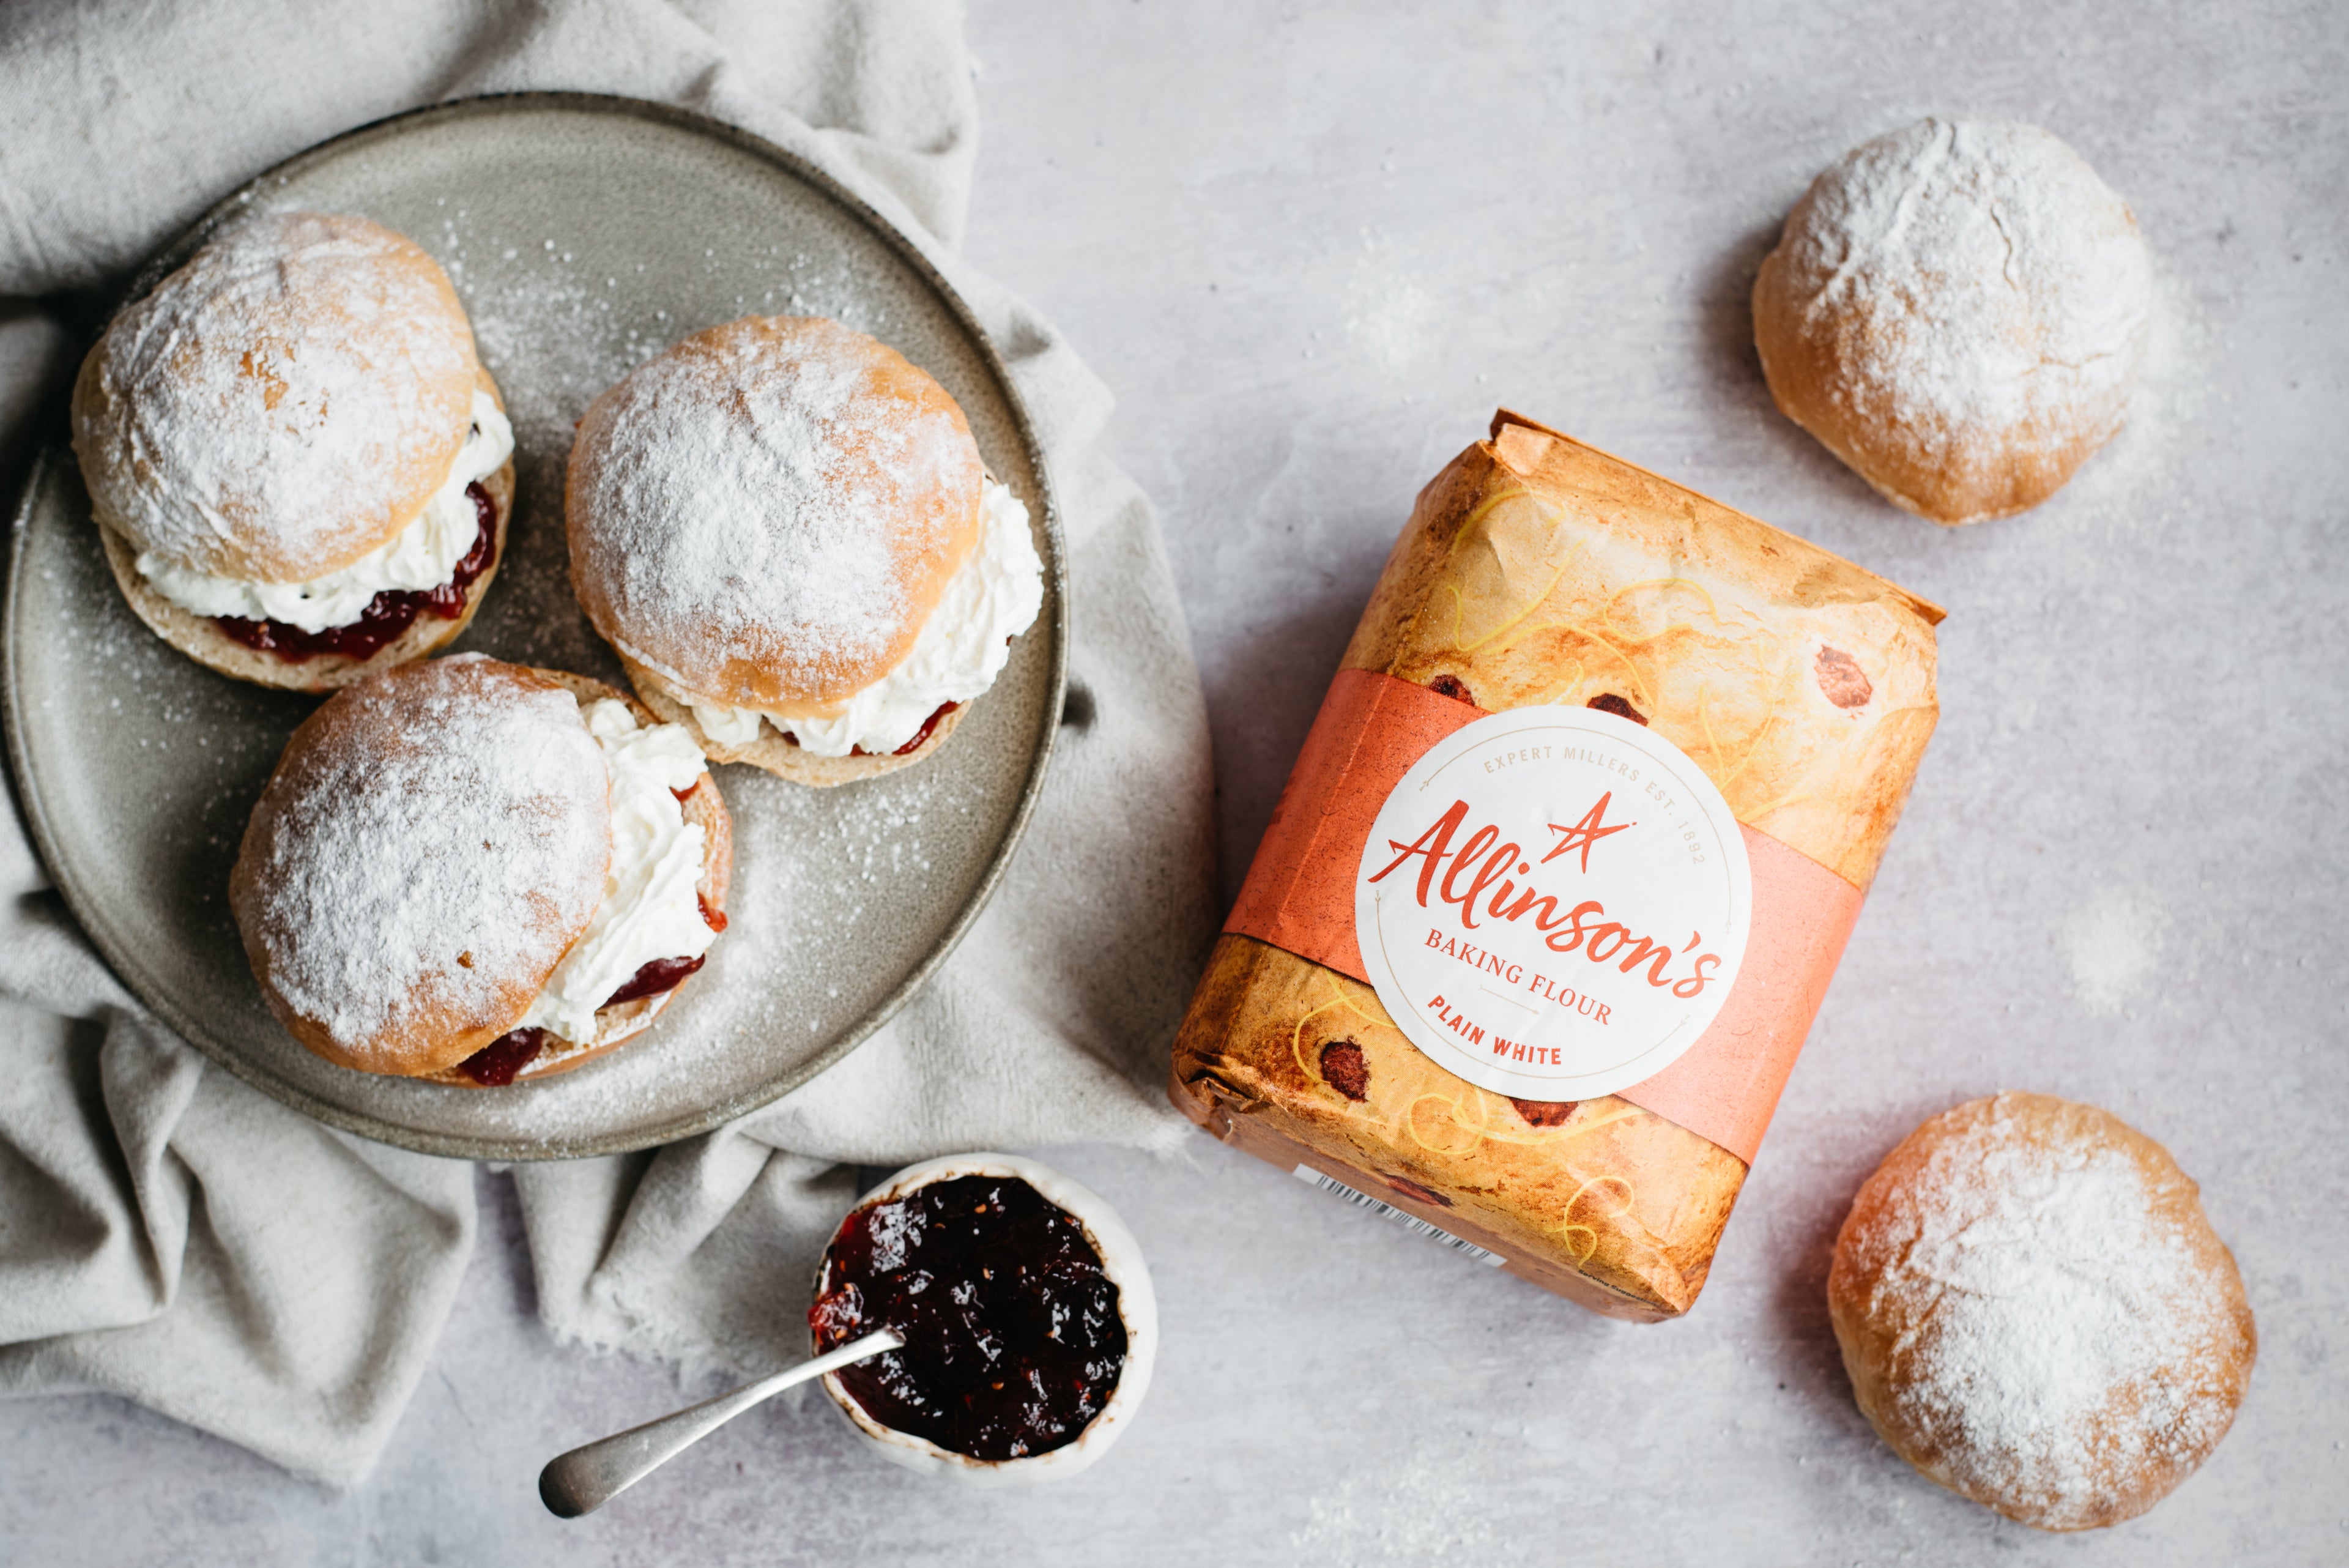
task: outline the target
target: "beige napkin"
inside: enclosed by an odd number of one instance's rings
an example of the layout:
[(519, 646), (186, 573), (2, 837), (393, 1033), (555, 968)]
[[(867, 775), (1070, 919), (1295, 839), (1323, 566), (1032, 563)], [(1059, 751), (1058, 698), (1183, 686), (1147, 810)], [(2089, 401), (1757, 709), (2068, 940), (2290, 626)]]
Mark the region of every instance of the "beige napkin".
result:
[[(1085, 1139), (1164, 1147), (1182, 1133), (1159, 1094), (1164, 1046), (1211, 935), (1209, 762), (1203, 706), (1177, 600), (1145, 499), (1094, 447), (1110, 399), (1048, 324), (956, 259), (977, 129), (957, 8), (940, 0), (554, 0), (519, 8), (439, 0), (260, 0), (198, 6), (21, 0), (0, 8), (0, 474), (12, 494), (31, 445), (55, 430), (77, 343), (57, 317), (87, 305), (229, 188), (296, 150), (367, 119), (446, 97), (537, 87), (609, 91), (684, 104), (812, 157), (921, 241), (994, 336), (1036, 421), (1065, 513), (1073, 628), (1069, 722), (1027, 840), (988, 911), (925, 992), (843, 1064), (802, 1090), (717, 1133), (637, 1156), (515, 1168), (543, 1319), (566, 1340), (660, 1354), (689, 1368), (761, 1369), (798, 1358), (804, 1340), (777, 1303), (803, 1298), (821, 1241), (854, 1195), (850, 1162), (885, 1166), (955, 1149)], [(243, 1444), (299, 1472), (347, 1483), (373, 1464), (429, 1355), (474, 1237), (473, 1168), (332, 1133), (246, 1088), (145, 1017), (80, 940), (10, 811), (0, 813), (0, 1391), (111, 1390)]]

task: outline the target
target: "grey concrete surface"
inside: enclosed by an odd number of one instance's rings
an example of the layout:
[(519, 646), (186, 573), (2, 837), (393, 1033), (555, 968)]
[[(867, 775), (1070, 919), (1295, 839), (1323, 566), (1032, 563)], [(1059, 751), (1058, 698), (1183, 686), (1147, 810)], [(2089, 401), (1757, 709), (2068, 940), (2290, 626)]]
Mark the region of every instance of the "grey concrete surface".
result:
[[(558, 1350), (537, 1326), (509, 1187), (483, 1175), (490, 1222), (444, 1345), (378, 1476), (337, 1496), (138, 1408), (87, 1396), (0, 1407), (0, 1561), (200, 1564), (936, 1563), (2318, 1563), (2349, 1560), (2349, 1138), (2343, 967), (2349, 514), (2347, 26), (2329, 5), (1598, 5), (978, 0), (970, 21), (986, 123), (969, 249), (1055, 317), (1122, 399), (1110, 443), (1157, 499), (1211, 698), (1227, 893), (1235, 885), (1411, 494), (1505, 401), (1847, 555), (1943, 603), (1941, 732), (1696, 1313), (1659, 1328), (1602, 1323), (1201, 1139), (1175, 1164), (1092, 1148), (1049, 1156), (1119, 1204), (1153, 1261), (1167, 1330), (1155, 1387), (1133, 1434), (1081, 1480), (1020, 1496), (955, 1494), (870, 1462), (830, 1410), (790, 1398), (746, 1419), (593, 1520), (564, 1525), (538, 1510), (530, 1478), (553, 1449), (682, 1402), (660, 1368)], [(2084, 1538), (2040, 1536), (1937, 1490), (1888, 1454), (1852, 1407), (1820, 1299), (1827, 1243), (1857, 1181), (1913, 1122), (1961, 1098), (2013, 1085), (2106, 1104), (2173, 1147), (2243, 1265), (2263, 1350), (2240, 1423), (2206, 1469), (2145, 1519)], [(1949, 533), (1891, 510), (1771, 408), (1752, 348), (1744, 295), (1780, 219), (1816, 170), (1847, 146), (1925, 112), (2027, 118), (2064, 136), (2134, 204), (2159, 268), (2160, 341), (2129, 430), (2052, 503), (2023, 518)]]

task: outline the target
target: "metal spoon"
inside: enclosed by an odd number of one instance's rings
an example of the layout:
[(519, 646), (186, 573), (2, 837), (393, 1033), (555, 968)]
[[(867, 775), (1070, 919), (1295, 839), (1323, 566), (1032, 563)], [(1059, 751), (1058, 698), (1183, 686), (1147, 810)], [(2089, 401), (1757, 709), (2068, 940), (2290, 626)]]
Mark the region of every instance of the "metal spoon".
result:
[(666, 1417), (573, 1449), (550, 1461), (540, 1473), (539, 1490), (545, 1506), (557, 1516), (573, 1519), (592, 1511), (726, 1422), (783, 1390), (864, 1359), (902, 1347), (904, 1341), (893, 1331), (881, 1330), (768, 1378)]

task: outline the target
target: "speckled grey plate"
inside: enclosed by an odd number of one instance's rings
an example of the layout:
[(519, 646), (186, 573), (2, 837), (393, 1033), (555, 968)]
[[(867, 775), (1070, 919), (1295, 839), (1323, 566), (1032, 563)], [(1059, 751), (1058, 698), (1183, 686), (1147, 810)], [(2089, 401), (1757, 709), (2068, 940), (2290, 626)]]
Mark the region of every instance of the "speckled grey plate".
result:
[(1049, 576), (1044, 609), (997, 684), (925, 764), (835, 791), (811, 791), (740, 766), (717, 774), (735, 819), (730, 926), (704, 971), (639, 1044), (544, 1084), (469, 1091), (359, 1074), (311, 1056), (274, 1023), (253, 981), (225, 903), (226, 880), (251, 805), (311, 699), (267, 691), (215, 676), (171, 649), (133, 618), (110, 578), (70, 452), (44, 456), (17, 519), (0, 643), (9, 758), (39, 847), (68, 904), (128, 987), (212, 1058), (271, 1096), (336, 1127), (430, 1153), (499, 1158), (568, 1158), (643, 1147), (707, 1129), (780, 1096), (836, 1062), (888, 1018), (941, 962), (984, 904), (1018, 838), (1040, 786), (1062, 701), (1066, 631), (1060, 530), (1030, 423), (974, 317), (907, 239), (804, 161), (743, 133), (668, 108), (579, 95), (535, 94), (446, 104), (361, 129), (295, 158), (220, 206), (147, 269), (132, 297), (185, 258), (213, 227), (258, 204), (364, 213), (408, 234), (441, 259), (471, 312), (483, 360), (501, 384), (518, 432), (518, 496), (507, 562), (460, 649), (624, 680), (568, 590), (560, 489), (574, 420), (624, 371), (684, 334), (750, 313), (826, 315), (882, 338), (932, 374), (960, 401), (989, 469), (1029, 504)]

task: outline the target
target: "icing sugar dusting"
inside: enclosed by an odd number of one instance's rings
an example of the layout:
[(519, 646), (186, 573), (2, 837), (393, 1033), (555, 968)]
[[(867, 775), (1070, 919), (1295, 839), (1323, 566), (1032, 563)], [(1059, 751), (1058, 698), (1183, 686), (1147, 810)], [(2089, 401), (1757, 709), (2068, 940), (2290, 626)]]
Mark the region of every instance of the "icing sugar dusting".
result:
[(2024, 123), (1926, 120), (1861, 145), (1820, 176), (1789, 220), (1785, 234), (1791, 286), (1810, 314), (1838, 312), (1854, 322), (1837, 344), (1848, 397), (1862, 418), (1910, 431), (1929, 450), (1953, 456), (1992, 437), (2054, 448), (2117, 428), (2149, 337), (2152, 293), (2150, 259), (2127, 207), (2064, 142)]
[(978, 473), (968, 437), (955, 421), (875, 382), (864, 337), (831, 324), (753, 317), (706, 330), (636, 369), (589, 410), (574, 455), (572, 507), (575, 568), (603, 592), (632, 656), (695, 691), (730, 698), (745, 666), (771, 675), (779, 696), (867, 684), (901, 652), (917, 607), (908, 589), (909, 565), (944, 560), (954, 535), (927, 495), (968, 487), (975, 503)]
[(2068, 1529), (2113, 1522), (2115, 1490), (2133, 1490), (2148, 1475), (2183, 1476), (2218, 1441), (2233, 1417), (2232, 1399), (2213, 1397), (2208, 1382), (2240, 1333), (2229, 1301), (2186, 1228), (2158, 1206), (2159, 1191), (2127, 1149), (2097, 1142), (2048, 1142), (2023, 1136), (2001, 1101), (1941, 1142), (1856, 1243), (1858, 1254), (1884, 1271), (1868, 1308), (1909, 1326), (1894, 1351), (1893, 1417), (1940, 1452), (1946, 1481), (1971, 1496), (2023, 1501), (2043, 1528)]
[[(462, 312), (439, 267), (406, 239), (363, 219), (290, 212), (254, 217), (217, 238), (114, 321), (93, 358), (93, 369), (107, 395), (105, 419), (77, 422), (76, 441), (99, 508), (139, 549), (191, 572), (267, 581), (310, 581), (350, 562), (407, 520), (448, 469), (466, 434), (474, 387), (473, 345)], [(422, 491), (409, 497), (399, 477), (413, 467)]]
[(278, 996), (356, 1056), (398, 1048), (403, 1033), (438, 1018), (434, 1032), (497, 1026), (518, 1018), (601, 900), (612, 839), (605, 763), (572, 696), (475, 654), (400, 667), (337, 692), (309, 722), (326, 731), (271, 780), (244, 851), (257, 869), (257, 927)]
[(921, 1210), (900, 1201), (878, 1205), (872, 1213), (871, 1229), (874, 1269), (881, 1272), (893, 1272), (905, 1267), (913, 1244), (917, 1241), (924, 1225)]

